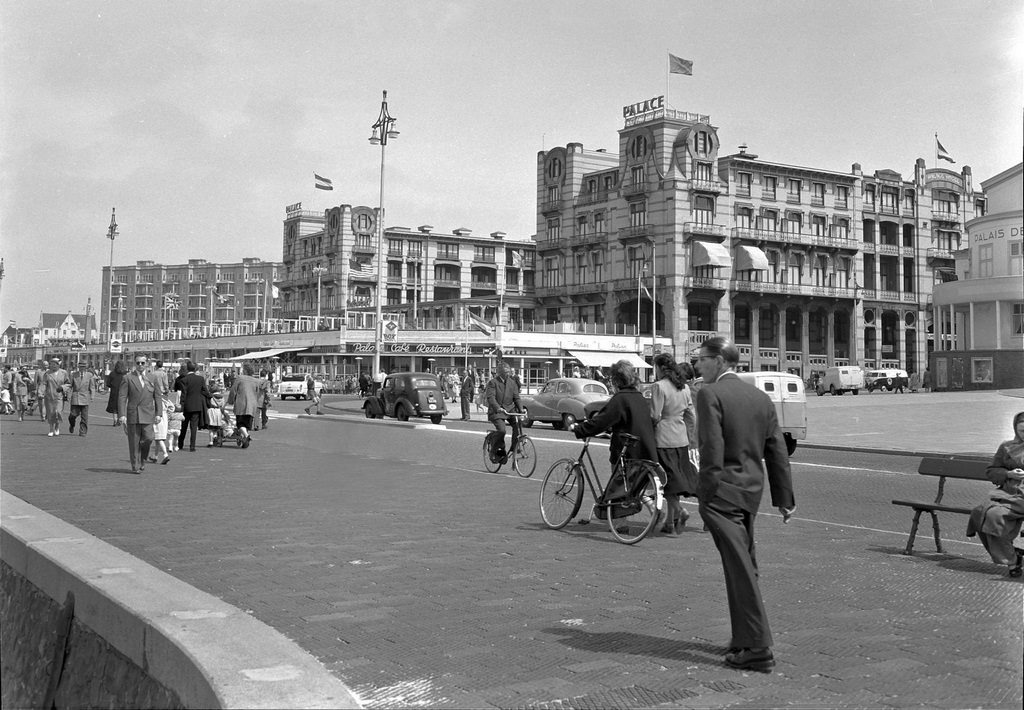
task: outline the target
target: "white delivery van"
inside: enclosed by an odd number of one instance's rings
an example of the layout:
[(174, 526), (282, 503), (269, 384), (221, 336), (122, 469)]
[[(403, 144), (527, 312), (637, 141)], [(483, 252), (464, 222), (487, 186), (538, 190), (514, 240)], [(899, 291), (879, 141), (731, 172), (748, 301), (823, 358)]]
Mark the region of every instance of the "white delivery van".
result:
[(806, 399), (805, 385), (799, 375), (770, 371), (758, 371), (756, 372), (737, 372), (739, 378), (759, 388), (767, 394), (775, 406), (778, 420), (785, 438), (788, 454), (792, 455), (797, 447), (797, 440), (806, 439), (807, 428)]
[(859, 394), (860, 389), (865, 387), (864, 371), (859, 366), (835, 366), (827, 368), (824, 375), (818, 381), (816, 392), (819, 397), (829, 392), (833, 396), (841, 395), (850, 390), (855, 395)]

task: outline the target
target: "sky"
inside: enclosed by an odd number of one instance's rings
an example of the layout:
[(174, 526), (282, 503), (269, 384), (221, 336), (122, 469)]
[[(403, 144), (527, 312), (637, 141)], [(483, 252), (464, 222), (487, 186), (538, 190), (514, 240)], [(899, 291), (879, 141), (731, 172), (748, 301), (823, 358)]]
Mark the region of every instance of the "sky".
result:
[[(616, 151), (623, 106), (664, 94), (670, 107), (710, 115), (726, 155), (744, 143), (764, 160), (843, 172), (860, 162), (866, 174), (889, 168), (911, 177), (916, 158), (934, 166), (934, 134), (961, 167), (970, 164), (976, 184), (1021, 162), (1024, 107), (1024, 4), (1017, 0), (772, 0), (649, 0), (641, 3), (601, 0), (262, 0), (240, 1), (0, 0), (0, 252), (5, 270), (0, 287), (0, 327), (37, 325), (40, 313), (85, 312), (87, 298), (99, 306), (103, 266), (110, 264), (109, 220), (115, 206), (120, 233), (113, 246), (113, 263), (239, 262), (244, 257), (281, 260), (284, 206), (295, 203), (317, 212), (338, 204), (377, 206), (380, 199), (381, 150), (367, 142), (385, 89), (399, 134), (386, 148), (384, 196), (387, 226), (433, 225), (436, 231), (506, 232), (513, 239), (536, 235), (537, 152), (571, 142)], [(666, 75), (668, 52), (693, 61), (693, 76)], [(334, 192), (314, 190), (313, 172), (332, 179)]]

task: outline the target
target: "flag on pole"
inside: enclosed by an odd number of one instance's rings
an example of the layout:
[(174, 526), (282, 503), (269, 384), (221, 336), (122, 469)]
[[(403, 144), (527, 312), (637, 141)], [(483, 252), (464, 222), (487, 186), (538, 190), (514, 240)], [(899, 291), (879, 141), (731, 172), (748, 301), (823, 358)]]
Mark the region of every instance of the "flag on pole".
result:
[(180, 296), (175, 293), (165, 293), (163, 297), (164, 299), (164, 308), (169, 309), (175, 309), (180, 308)]
[(654, 301), (653, 297), (651, 293), (645, 284), (641, 283), (641, 287), (643, 292), (649, 300)]
[(331, 180), (318, 175), (314, 173), (315, 183), (315, 188), (322, 190), (333, 190), (333, 186)]
[(273, 285), (272, 284), (271, 289), (272, 299), (276, 299), (280, 297), (280, 291), (278, 286), (277, 285)]
[(486, 335), (491, 335), (493, 331), (492, 327), (490, 323), (467, 310), (468, 321), (470, 325)]
[(511, 254), (512, 258), (512, 266), (515, 268), (523, 268), (523, 256), (520, 250), (512, 250)]
[(221, 294), (214, 290), (218, 303), (222, 305), (226, 305), (230, 304), (233, 300), (233, 294)]
[(692, 75), (692, 68), (693, 64), (692, 60), (683, 59), (674, 55), (669, 52), (669, 72), (672, 74)]
[(951, 163), (955, 163), (956, 162), (946, 150), (939, 141), (936, 133), (936, 144), (937, 158), (940, 159), (945, 160)]

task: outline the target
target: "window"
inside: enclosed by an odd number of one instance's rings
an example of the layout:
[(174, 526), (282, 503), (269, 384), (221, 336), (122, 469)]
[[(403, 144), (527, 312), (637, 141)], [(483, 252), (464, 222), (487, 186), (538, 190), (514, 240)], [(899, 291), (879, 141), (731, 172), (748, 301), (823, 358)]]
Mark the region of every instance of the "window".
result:
[(1013, 303), (1012, 320), (1012, 327), (1014, 334), (1019, 335), (1024, 334), (1024, 303)]
[(812, 215), (812, 221), (811, 225), (812, 229), (812, 234), (816, 236), (825, 236), (826, 232), (826, 217), (819, 215)]
[(556, 258), (548, 258), (544, 260), (545, 269), (544, 276), (544, 286), (550, 288), (559, 286), (558, 271), (558, 262)]
[(703, 196), (697, 196), (694, 200), (694, 218), (697, 223), (703, 225), (711, 225), (714, 221), (714, 202), (711, 197)]
[(630, 226), (636, 227), (646, 225), (646, 202), (630, 203)]
[(800, 180), (796, 179), (789, 179), (788, 182), (787, 201), (799, 202), (801, 198), (801, 191), (802, 185)]
[(812, 183), (812, 203), (820, 206), (824, 204), (825, 194), (825, 184), (821, 183)]
[(575, 284), (583, 284), (587, 283), (587, 256), (583, 253), (577, 253), (575, 256), (575, 269), (576, 273)]
[(389, 253), (401, 255), (402, 251), (403, 244), (401, 239), (392, 239), (388, 238), (388, 249)]
[(547, 224), (548, 240), (552, 242), (557, 242), (560, 238), (560, 219), (550, 219)]
[(437, 258), (452, 260), (458, 260), (459, 254), (458, 245), (455, 244), (439, 243), (437, 249)]
[(646, 137), (641, 135), (642, 136), (636, 136), (632, 144), (632, 157), (639, 159), (645, 157), (647, 153), (648, 142)]
[(979, 268), (978, 277), (983, 278), (993, 277), (993, 254), (994, 248), (992, 244), (980, 245), (978, 252)]
[(737, 227), (744, 229), (750, 229), (753, 225), (753, 210), (748, 207), (739, 207), (735, 217)]
[(562, 161), (558, 158), (551, 158), (548, 163), (548, 177), (554, 179), (561, 177), (562, 173)]
[(814, 265), (812, 277), (812, 283), (816, 286), (824, 286), (828, 285), (827, 281), (828, 277), (827, 264), (828, 266), (828, 258), (825, 256), (817, 256), (814, 261)]
[(603, 234), (605, 231), (605, 218), (604, 213), (596, 213), (594, 217), (594, 223), (595, 221), (594, 229), (595, 233), (599, 234)]
[(593, 268), (595, 283), (602, 283), (604, 279), (603, 270), (603, 253), (599, 251), (594, 251), (590, 253), (591, 261)]
[(864, 189), (864, 200), (866, 208), (874, 209), (875, 205), (875, 189), (873, 185), (867, 185)]
[(371, 222), (372, 220), (370, 215), (366, 213), (359, 213), (355, 218), (355, 231), (369, 231), (371, 228)]
[(631, 278), (637, 278), (643, 273), (646, 262), (644, 248), (637, 246), (628, 248), (626, 253), (627, 265), (627, 276)]
[(710, 163), (698, 162), (695, 166), (695, 178), (698, 180), (708, 182), (712, 181), (712, 167)]
[(588, 192), (593, 194), (597, 192), (597, 179), (589, 179), (587, 183), (588, 187)]
[(774, 232), (778, 230), (778, 213), (773, 210), (765, 210), (760, 218), (761, 222), (761, 229), (768, 231)]
[(615, 184), (615, 180), (613, 175), (605, 175), (604, 178), (604, 190), (607, 191), (613, 189)]
[(588, 231), (589, 222), (587, 216), (577, 216), (576, 231), (577, 236), (583, 236), (587, 235)]
[(779, 266), (779, 252), (772, 250), (766, 252), (768, 259), (769, 265), (768, 280), (774, 283), (781, 283), (781, 274)]
[(389, 262), (388, 265), (387, 275), (390, 280), (401, 280), (402, 276), (402, 264), (399, 262)]
[(802, 283), (802, 264), (803, 256), (800, 254), (790, 254), (788, 261), (787, 277), (785, 282), (792, 285), (797, 285)]
[(643, 185), (645, 180), (644, 167), (642, 166), (636, 166), (632, 168), (631, 175), (632, 183), (638, 186)]
[(1013, 275), (1022, 274), (1022, 242), (1017, 242), (1011, 242), (1009, 246), (1010, 261), (1008, 274)]
[(897, 209), (897, 194), (894, 190), (886, 189), (882, 189), (880, 197), (881, 199), (880, 206), (883, 211), (893, 215)]
[(751, 179), (752, 177), (750, 173), (741, 173), (743, 172), (737, 174), (737, 195), (742, 196), (750, 196), (751, 184)]
[(836, 207), (843, 208), (848, 208), (849, 194), (849, 188), (846, 186), (836, 186)]
[(834, 282), (836, 287), (843, 288), (849, 288), (849, 273), (851, 260), (847, 257), (840, 257), (834, 261), (834, 274), (835, 278)]
[(699, 156), (707, 156), (711, 149), (711, 142), (710, 135), (704, 131), (699, 131), (694, 134), (694, 153)]
[(958, 204), (955, 198), (941, 197), (933, 200), (933, 210), (936, 212), (951, 214), (958, 214)]
[(840, 239), (849, 239), (850, 235), (849, 230), (849, 221), (845, 219), (837, 219), (835, 226), (835, 236)]
[(985, 199), (978, 199), (975, 203), (975, 216), (978, 217), (985, 216), (987, 213), (987, 205)]
[(762, 197), (766, 199), (776, 199), (777, 181), (777, 177), (765, 176), (763, 179), (763, 184)]
[(474, 261), (478, 262), (495, 263), (495, 248), (492, 246), (474, 246)]
[(408, 241), (408, 256), (418, 258), (422, 256), (422, 241)]
[(547, 202), (554, 202), (558, 201), (558, 186), (550, 186), (547, 190)]
[(802, 230), (802, 214), (793, 212), (789, 214), (785, 223), (786, 227), (785, 228), (786, 233), (793, 234), (800, 234)]

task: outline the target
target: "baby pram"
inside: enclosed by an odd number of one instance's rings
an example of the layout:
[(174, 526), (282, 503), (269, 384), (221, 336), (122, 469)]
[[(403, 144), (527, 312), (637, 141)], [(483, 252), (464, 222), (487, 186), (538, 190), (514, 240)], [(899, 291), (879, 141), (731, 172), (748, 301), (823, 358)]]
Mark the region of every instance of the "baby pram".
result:
[[(209, 426), (213, 434), (213, 438), (212, 445), (223, 447), (226, 441), (234, 441), (238, 447), (243, 446), (244, 441), (239, 435), (235, 423), (235, 419), (232, 413), (225, 410), (220, 410), (213, 409), (208, 410)], [(217, 416), (214, 412), (219, 413), (219, 417)]]

